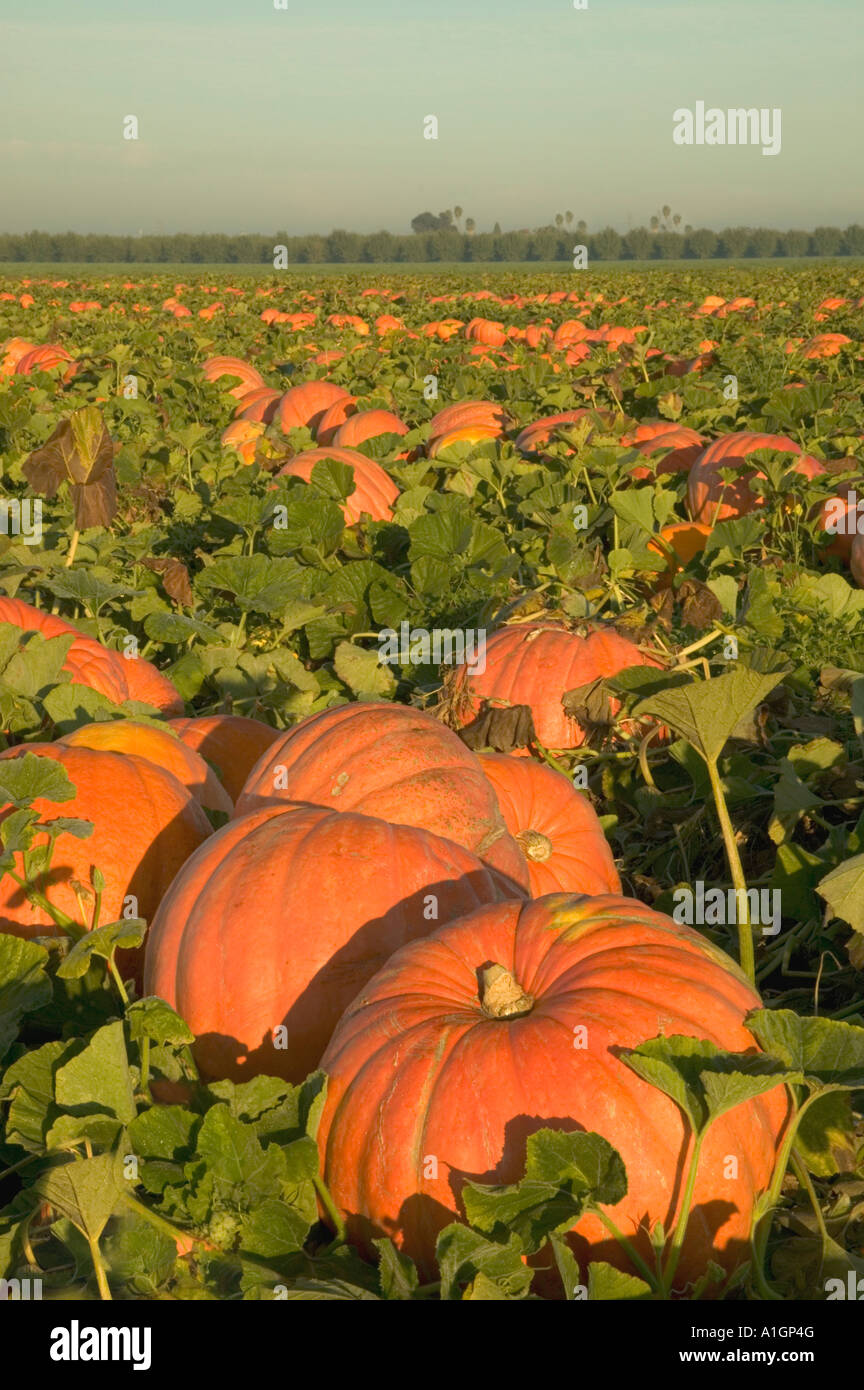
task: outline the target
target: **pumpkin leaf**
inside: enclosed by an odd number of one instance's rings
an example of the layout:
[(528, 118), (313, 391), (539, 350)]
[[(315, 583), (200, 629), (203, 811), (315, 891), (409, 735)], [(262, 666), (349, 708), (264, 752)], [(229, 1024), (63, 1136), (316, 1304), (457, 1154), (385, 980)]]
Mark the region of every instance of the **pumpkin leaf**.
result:
[(52, 984), (45, 971), (49, 953), (43, 948), (30, 941), (2, 933), (0, 937), (0, 1060), (17, 1036), (21, 1019), (47, 1004), (52, 999)]
[(790, 1010), (762, 1010), (751, 1011), (745, 1021), (762, 1046), (788, 1067), (790, 1072), (813, 1092), (833, 1090), (852, 1090), (864, 1087), (864, 1028), (840, 1021), (817, 1017), (803, 1017)]
[(71, 1040), (48, 1042), (24, 1054), (7, 1067), (0, 1081), (0, 1100), (9, 1100), (4, 1139), (5, 1144), (15, 1145), (33, 1154), (43, 1149), (46, 1132), (58, 1113), (54, 1101), (54, 1078), (56, 1067), (76, 1050), (77, 1044)]
[(129, 1068), (123, 1023), (117, 1020), (96, 1030), (84, 1048), (57, 1068), (54, 1080), (54, 1095), (57, 1105), (78, 1114), (91, 1114), (96, 1110), (105, 1112), (125, 1125), (135, 1118), (136, 1113), (131, 1074)]
[(135, 949), (143, 943), (147, 927), (146, 921), (141, 918), (129, 918), (105, 924), (87, 933), (74, 944), (66, 958), (58, 968), (57, 973), (61, 978), (68, 979), (80, 978), (86, 974), (94, 958), (99, 957), (110, 961), (117, 949)]
[(390, 1239), (374, 1239), (373, 1244), (379, 1255), (378, 1271), (381, 1294), (385, 1300), (410, 1300), (419, 1284), (419, 1277), (413, 1261), (403, 1253), (397, 1250)]
[(361, 701), (374, 701), (390, 697), (395, 693), (397, 682), (387, 666), (380, 663), (378, 652), (362, 648), (343, 640), (334, 651), (333, 664), (338, 676)]
[(184, 1045), (194, 1042), (194, 1034), (181, 1017), (162, 999), (152, 996), (136, 1001), (129, 1006), (126, 1013), (131, 1039), (135, 1042), (147, 1037), (160, 1044)]
[(603, 1261), (592, 1262), (588, 1269), (588, 1301), (635, 1301), (653, 1298), (653, 1292), (650, 1286), (639, 1277), (625, 1273)]
[(522, 1262), (523, 1247), (517, 1236), (511, 1233), (505, 1244), (495, 1241), (459, 1222), (453, 1222), (439, 1233), (436, 1246), (436, 1256), (440, 1274), (442, 1300), (461, 1299), (463, 1287), (472, 1283), (481, 1271), (498, 1287), (503, 1297), (520, 1297), (528, 1291), (534, 1272)]
[(864, 933), (864, 854), (859, 854), (840, 865), (824, 877), (816, 886), (816, 891), (826, 900), (833, 916), (849, 923), (856, 932)]
[(839, 1173), (850, 1173), (855, 1171), (858, 1142), (855, 1133), (855, 1124), (850, 1095), (847, 1091), (833, 1090), (818, 1097), (801, 1115), (795, 1138), (795, 1149), (811, 1173), (824, 1179)]
[(798, 1073), (792, 1073), (774, 1057), (761, 1054), (723, 1052), (708, 1040), (681, 1035), (650, 1039), (635, 1049), (622, 1051), (621, 1060), (645, 1080), (671, 1098), (684, 1113), (695, 1133), (702, 1133), (711, 1122), (727, 1111), (785, 1082), (798, 1079)]
[(123, 1156), (119, 1151), (86, 1158), (77, 1158), (53, 1167), (39, 1177), (34, 1185), (37, 1194), (68, 1219), (90, 1240), (98, 1239), (122, 1197), (126, 1186), (123, 1174)]
[(650, 716), (671, 727), (688, 741), (707, 762), (716, 760), (735, 728), (744, 716), (761, 702), (767, 694), (781, 682), (788, 667), (778, 671), (762, 672), (738, 665), (734, 670), (703, 681), (694, 680), (685, 686), (660, 692), (639, 702), (632, 711), (635, 718)]
[(4, 760), (0, 766), (0, 797), (5, 802), (20, 807), (28, 806), (37, 799), (61, 803), (75, 798), (76, 791), (64, 767), (54, 759), (26, 752), (22, 757)]

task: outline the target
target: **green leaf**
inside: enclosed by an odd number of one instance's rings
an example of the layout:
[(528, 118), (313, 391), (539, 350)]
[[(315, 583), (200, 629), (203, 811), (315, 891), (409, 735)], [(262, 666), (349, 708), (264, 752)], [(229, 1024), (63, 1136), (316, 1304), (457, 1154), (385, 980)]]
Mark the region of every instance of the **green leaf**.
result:
[(123, 1024), (118, 1019), (97, 1030), (83, 1049), (57, 1069), (55, 1080), (55, 1097), (57, 1105), (80, 1114), (92, 1113), (96, 1109), (105, 1111), (127, 1125), (136, 1113)]
[(396, 1249), (391, 1240), (384, 1238), (374, 1240), (373, 1244), (379, 1255), (378, 1269), (381, 1295), (386, 1300), (410, 1300), (419, 1284), (419, 1277), (413, 1261), (407, 1256)]
[(858, 1089), (864, 1086), (864, 1028), (831, 1019), (801, 1016), (790, 1010), (763, 1010), (751, 1012), (745, 1021), (765, 1050), (782, 1061), (791, 1071), (803, 1076), (804, 1082), (811, 1090)]
[(40, 1197), (64, 1215), (90, 1240), (98, 1240), (124, 1192), (123, 1157), (118, 1153), (106, 1153), (57, 1165), (40, 1175), (34, 1186)]
[(859, 854), (840, 865), (824, 877), (816, 886), (816, 890), (827, 902), (833, 916), (847, 922), (859, 933), (864, 933), (864, 854)]
[(36, 799), (59, 803), (71, 800), (77, 793), (63, 766), (52, 758), (26, 752), (23, 756), (4, 760), (0, 766), (0, 800), (21, 807), (29, 806)]
[(302, 1249), (312, 1223), (298, 1208), (282, 1200), (271, 1198), (263, 1201), (244, 1217), (240, 1235), (240, 1251), (245, 1256), (253, 1255), (265, 1259), (277, 1259), (294, 1253)]
[(206, 1164), (214, 1180), (214, 1193), (222, 1195), (226, 1200), (235, 1198), (242, 1193), (244, 1204), (251, 1206), (263, 1197), (280, 1197), (286, 1170), (285, 1154), (275, 1143), (263, 1148), (252, 1126), (235, 1119), (224, 1105), (215, 1105), (207, 1112), (198, 1134), (196, 1149), (196, 1157)]
[(57, 1113), (54, 1103), (54, 1075), (56, 1067), (77, 1047), (75, 1041), (50, 1041), (24, 1054), (6, 1069), (0, 1081), (0, 1100), (9, 1099), (9, 1107), (6, 1119), (5, 1143), (33, 1152), (41, 1151), (44, 1146), (45, 1135)]
[(87, 933), (76, 942), (63, 962), (57, 969), (58, 976), (65, 979), (79, 978), (86, 974), (95, 956), (110, 960), (116, 950), (138, 948), (143, 942), (147, 927), (146, 920), (139, 918), (129, 918), (101, 926)]
[(436, 1254), (441, 1280), (441, 1300), (461, 1299), (461, 1288), (472, 1282), (481, 1271), (508, 1297), (518, 1297), (527, 1292), (534, 1272), (521, 1262), (523, 1248), (517, 1237), (511, 1234), (506, 1244), (496, 1242), (458, 1222), (446, 1226), (437, 1237)]
[(806, 1109), (801, 1117), (795, 1137), (795, 1149), (805, 1163), (810, 1172), (825, 1179), (842, 1172), (854, 1172), (858, 1145), (850, 1095), (846, 1091), (832, 1090), (819, 1097)]
[(133, 1151), (142, 1158), (184, 1161), (188, 1158), (192, 1149), (192, 1137), (202, 1118), (183, 1106), (175, 1105), (157, 1105), (141, 1111), (128, 1125), (128, 1132)]
[(740, 720), (763, 700), (767, 694), (781, 682), (787, 669), (765, 673), (738, 666), (734, 670), (708, 680), (692, 681), (689, 685), (661, 692), (639, 702), (633, 710), (634, 718), (653, 716), (686, 738), (707, 762), (717, 758)]
[(645, 1080), (671, 1098), (684, 1113), (695, 1132), (701, 1132), (714, 1120), (727, 1111), (784, 1082), (799, 1079), (798, 1072), (792, 1072), (774, 1057), (753, 1053), (724, 1053), (708, 1040), (681, 1035), (655, 1038), (621, 1054), (621, 1060)]
[(396, 689), (396, 680), (387, 666), (380, 664), (378, 652), (362, 648), (344, 640), (335, 649), (333, 664), (337, 674), (361, 701), (374, 701), (392, 697)]
[(127, 1010), (126, 1015), (130, 1030), (130, 1036), (133, 1041), (149, 1038), (159, 1044), (183, 1045), (194, 1042), (194, 1034), (181, 1017), (163, 1000), (153, 995), (132, 1003)]
[(638, 1301), (652, 1298), (652, 1291), (649, 1285), (640, 1278), (623, 1272), (605, 1262), (599, 1261), (590, 1263), (588, 1271), (588, 1301)]
[(30, 941), (0, 933), (0, 1060), (17, 1036), (22, 1018), (46, 1005), (52, 999), (52, 985), (44, 969), (48, 959), (48, 951)]

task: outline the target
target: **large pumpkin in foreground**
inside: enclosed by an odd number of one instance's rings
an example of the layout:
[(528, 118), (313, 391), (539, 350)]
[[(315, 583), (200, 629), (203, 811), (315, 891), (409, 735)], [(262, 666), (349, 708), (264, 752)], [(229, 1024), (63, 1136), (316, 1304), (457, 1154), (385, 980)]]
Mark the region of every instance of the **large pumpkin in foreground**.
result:
[(0, 623), (8, 623), (18, 627), (25, 633), (38, 633), (47, 638), (70, 634), (74, 637), (62, 669), (69, 673), (73, 682), (90, 687), (118, 706), (128, 700), (140, 701), (166, 714), (178, 714), (183, 712), (183, 699), (172, 683), (149, 662), (141, 658), (128, 658), (81, 633), (77, 628), (62, 619), (15, 598), (1, 597), (0, 602)]
[(334, 707), (306, 718), (276, 741), (254, 768), (234, 809), (238, 816), (258, 807), (288, 801), (309, 803), (335, 810), (360, 812), (395, 824), (410, 825), (455, 841), (526, 888), (528, 880), (523, 854), (507, 830), (494, 791), (477, 758), (452, 731), (426, 712), (396, 704), (369, 702)]
[(167, 729), (128, 719), (113, 719), (80, 726), (60, 740), (64, 745), (137, 755), (171, 772), (203, 807), (231, 816), (233, 801), (215, 774), (202, 757)]
[[(35, 885), (52, 904), (85, 926), (73, 883), (89, 888), (93, 866), (101, 869), (105, 880), (100, 917), (102, 925), (128, 915), (151, 919), (179, 868), (210, 835), (212, 828), (203, 809), (174, 775), (140, 756), (66, 745), (64, 743), (22, 745), (0, 754), (0, 762), (32, 753), (55, 760), (63, 766), (76, 791), (74, 799), (60, 803), (38, 799), (32, 803), (43, 822), (69, 817), (93, 822), (93, 835), (82, 840), (67, 832), (58, 836), (48, 873), (39, 876)], [(64, 934), (45, 910), (29, 901), (23, 889), (8, 875), (0, 879), (0, 931), (27, 938)], [(23, 877), (22, 857), (16, 854), (16, 871)], [(92, 912), (93, 896), (87, 899), (88, 918)], [(130, 961), (132, 972), (137, 974), (136, 961)]]
[(381, 465), (352, 448), (332, 446), (306, 450), (296, 455), (278, 471), (277, 476), (294, 476), (310, 482), (315, 464), (330, 459), (346, 464), (352, 469), (354, 488), (340, 505), (347, 525), (355, 525), (365, 513), (373, 520), (389, 520), (392, 515), (392, 507), (399, 495), (399, 489)]
[[(513, 1183), (523, 1174), (527, 1137), (540, 1128), (598, 1131), (621, 1153), (627, 1170), (628, 1194), (609, 1214), (647, 1262), (652, 1260), (646, 1226), (661, 1220), (670, 1231), (680, 1201), (690, 1136), (678, 1105), (637, 1076), (615, 1053), (663, 1033), (703, 1038), (731, 1051), (758, 1050), (742, 1019), (760, 1001), (733, 961), (695, 932), (629, 898), (552, 895), (526, 903), (508, 902), (480, 910), (398, 951), (344, 1013), (321, 1062), (330, 1082), (318, 1139), (325, 1182), (347, 1221), (349, 1238), (367, 1250), (373, 1237), (388, 1235), (432, 1278), (436, 1235), (461, 1212), (460, 1190), (467, 1179), (487, 1184)], [(681, 1287), (713, 1260), (728, 1268), (744, 1257), (754, 1200), (768, 1185), (787, 1108), (784, 1090), (778, 1087), (715, 1121), (705, 1140), (676, 1287)], [(597, 1217), (580, 1220), (569, 1239), (578, 1260), (602, 1259), (627, 1269), (627, 1258)], [(509, 1017), (494, 996), (509, 987), (515, 1012)]]
[(612, 852), (591, 802), (561, 773), (528, 757), (515, 757), (494, 753), (479, 754), (484, 772), (494, 787), (507, 828), (517, 841), (526, 859), (532, 896), (557, 892), (591, 894), (620, 893), (621, 887)]
[(422, 831), (351, 813), (291, 806), (263, 808), (220, 829), (184, 867), (163, 902), (147, 941), (145, 991), (166, 999), (196, 1033), (195, 1057), (205, 1077), (244, 1079), (263, 1072), (297, 1082), (314, 1070), (343, 1010), (399, 946), (464, 913), (512, 894), (514, 888), (461, 846)]
[[(553, 621), (508, 624), (494, 632), (486, 644), (484, 671), (472, 671), (465, 665), (455, 668), (448, 682), (452, 716), (460, 726), (468, 724), (479, 712), (484, 701), (503, 706), (524, 705), (530, 706), (539, 743), (551, 749), (579, 748), (586, 740), (586, 728), (565, 712), (561, 698), (567, 692), (631, 666), (654, 664), (635, 644), (610, 627), (598, 626), (584, 637)], [(620, 706), (620, 702), (612, 702), (613, 714)]]

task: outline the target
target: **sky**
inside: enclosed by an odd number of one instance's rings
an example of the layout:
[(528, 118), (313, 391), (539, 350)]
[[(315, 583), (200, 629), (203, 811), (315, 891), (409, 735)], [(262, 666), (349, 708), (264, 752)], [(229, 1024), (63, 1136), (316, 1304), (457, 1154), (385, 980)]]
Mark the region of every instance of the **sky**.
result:
[[(864, 24), (863, 0), (588, 0), (583, 11), (570, 0), (73, 0), (0, 0), (0, 231), (200, 232), (409, 231), (413, 215), (460, 205), (481, 230), (543, 225), (568, 208), (593, 229), (642, 225), (665, 203), (695, 226), (762, 225), (780, 229), (864, 222), (860, 149)], [(675, 145), (672, 113), (700, 102), (717, 107), (781, 108), (782, 149), (776, 157), (763, 156), (759, 147)], [(139, 139), (123, 139), (124, 117), (137, 117)], [(424, 119), (438, 119), (438, 140), (423, 139)]]

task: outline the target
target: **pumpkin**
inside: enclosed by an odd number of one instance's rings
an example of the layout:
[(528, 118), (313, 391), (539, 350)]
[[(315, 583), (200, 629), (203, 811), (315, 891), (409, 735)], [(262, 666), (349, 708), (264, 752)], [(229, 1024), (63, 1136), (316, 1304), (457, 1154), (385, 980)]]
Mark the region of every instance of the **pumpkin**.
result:
[(278, 418), (281, 429), (285, 433), (294, 428), (308, 428), (314, 434), (326, 410), (340, 399), (348, 397), (349, 393), (342, 388), (323, 380), (316, 380), (292, 386), (283, 394), (278, 407)]
[(235, 420), (223, 431), (220, 441), (223, 448), (235, 450), (245, 465), (251, 465), (255, 460), (258, 444), (265, 432), (266, 426), (262, 421), (242, 417)]
[(38, 633), (47, 638), (68, 634), (74, 635), (63, 668), (75, 683), (88, 686), (118, 705), (128, 700), (140, 701), (166, 714), (179, 714), (184, 710), (182, 697), (169, 680), (147, 661), (141, 658), (128, 658), (88, 637), (66, 621), (15, 598), (0, 597), (0, 621), (19, 627), (23, 633)]
[(548, 444), (561, 428), (568, 428), (592, 413), (586, 408), (580, 408), (552, 415), (538, 420), (524, 427), (516, 439), (516, 448), (528, 457), (543, 457), (542, 445)]
[(374, 816), (389, 823), (413, 826), (454, 841), (527, 888), (528, 878), (522, 853), (508, 832), (493, 789), (476, 757), (453, 732), (430, 714), (402, 705), (365, 701), (331, 708), (306, 718), (280, 737), (256, 764), (236, 804), (235, 815), (242, 815), (261, 806), (288, 800)]
[(233, 801), (214, 773), (200, 755), (167, 730), (128, 719), (104, 721), (81, 726), (59, 740), (68, 746), (134, 754), (171, 772), (203, 807), (230, 815), (233, 809)]
[(466, 442), (479, 443), (500, 438), (501, 431), (495, 426), (477, 424), (450, 431), (431, 441), (428, 446), (428, 458), (436, 458), (440, 452), (454, 445)]
[(146, 951), (145, 990), (170, 1002), (196, 1034), (195, 1057), (205, 1077), (241, 1080), (262, 1072), (298, 1082), (316, 1068), (341, 1013), (397, 947), (462, 914), (514, 893), (504, 880), (459, 845), (419, 830), (354, 813), (285, 804), (263, 808), (222, 828), (185, 865), (164, 900), (151, 929)]
[(654, 421), (640, 423), (631, 433), (622, 436), (621, 443), (635, 446), (641, 454), (650, 457), (662, 450), (668, 451), (654, 469), (639, 464), (630, 469), (630, 478), (640, 481), (653, 476), (679, 472), (689, 472), (696, 458), (703, 452), (705, 445), (703, 437), (689, 427), (672, 425), (669, 421)]
[(229, 394), (239, 400), (251, 390), (263, 388), (265, 383), (259, 372), (250, 364), (238, 358), (229, 356), (218, 356), (205, 360), (201, 369), (206, 379), (212, 383), (226, 376), (239, 378), (238, 384), (231, 388)]
[[(561, 700), (566, 692), (632, 666), (658, 664), (643, 654), (636, 645), (610, 627), (596, 626), (585, 638), (554, 622), (508, 624), (494, 632), (486, 643), (484, 671), (472, 671), (465, 665), (454, 668), (445, 683), (454, 718), (461, 727), (469, 723), (479, 712), (484, 700), (505, 706), (529, 705), (538, 739), (546, 748), (564, 749), (580, 747), (586, 740), (586, 730), (578, 721), (565, 713)], [(621, 702), (611, 701), (612, 714), (617, 713)]]
[(596, 894), (621, 892), (621, 885), (610, 848), (596, 814), (587, 796), (577, 790), (563, 774), (530, 758), (505, 756), (497, 753), (479, 754), (484, 772), (493, 785), (507, 828), (519, 845), (526, 859), (531, 893), (535, 897), (554, 892)]
[(328, 445), (334, 443), (334, 437), (339, 429), (355, 411), (357, 402), (356, 397), (349, 395), (345, 395), (336, 400), (324, 413), (321, 417), (316, 430), (316, 440), (319, 445)]
[[(646, 1226), (660, 1220), (669, 1231), (679, 1207), (690, 1134), (675, 1102), (637, 1076), (616, 1054), (661, 1033), (706, 1038), (721, 1049), (758, 1051), (742, 1020), (761, 1001), (732, 960), (694, 931), (630, 898), (553, 895), (526, 903), (514, 901), (485, 907), (399, 950), (347, 1008), (320, 1063), (330, 1079), (318, 1137), (323, 1175), (337, 1207), (345, 1214), (349, 1239), (368, 1251), (372, 1237), (387, 1235), (432, 1278), (436, 1234), (462, 1212), (459, 1192), (467, 1179), (490, 1185), (517, 1182), (523, 1173), (527, 1137), (540, 1128), (598, 1131), (621, 1153), (627, 1170), (628, 1193), (609, 1213), (646, 1261), (653, 1264)], [(754, 1200), (768, 1185), (788, 1105), (779, 1086), (716, 1120), (704, 1142), (693, 1206), (677, 1274), (678, 1287), (702, 1273), (710, 1259), (730, 1269), (744, 1257)], [(595, 1258), (628, 1269), (627, 1257), (595, 1216), (578, 1221), (567, 1240), (581, 1264)], [(736, 1176), (728, 1177), (730, 1156), (737, 1160)]]
[(327, 446), (298, 453), (279, 470), (277, 475), (299, 477), (309, 483), (315, 463), (327, 459), (333, 459), (349, 465), (353, 469), (354, 489), (340, 505), (347, 525), (355, 525), (365, 512), (375, 521), (388, 520), (392, 517), (392, 506), (399, 495), (399, 489), (380, 464), (353, 449)]
[(509, 417), (505, 409), (498, 403), (490, 401), (467, 401), (455, 403), (443, 408), (431, 419), (429, 439), (433, 441), (442, 435), (471, 426), (493, 427), (500, 436), (509, 424)]
[(232, 802), (236, 800), (255, 763), (280, 735), (278, 730), (258, 720), (231, 714), (215, 714), (211, 715), (169, 720), (169, 725), (186, 746), (198, 754), (208, 763), (215, 767)]
[(386, 434), (405, 435), (409, 429), (394, 413), (379, 409), (353, 413), (335, 432), (332, 442), (338, 446), (353, 446), (375, 437)]
[(503, 322), (478, 317), (471, 320), (466, 327), (465, 332), (466, 338), (487, 346), (500, 347), (507, 343), (507, 335)]
[(239, 419), (261, 422), (268, 424), (272, 421), (282, 394), (276, 389), (263, 386), (249, 391), (240, 398), (234, 413)]
[[(162, 898), (182, 864), (211, 835), (211, 826), (201, 806), (173, 774), (139, 755), (58, 744), (33, 743), (0, 752), (0, 761), (33, 753), (60, 762), (77, 792), (72, 800), (57, 803), (38, 798), (33, 804), (41, 819), (76, 818), (93, 822), (93, 834), (84, 840), (67, 833), (58, 836), (48, 874), (40, 876), (35, 885), (50, 902), (69, 916), (89, 927), (93, 904), (92, 895), (87, 904), (88, 919), (85, 923), (73, 885), (76, 881), (89, 890), (92, 867), (99, 867), (105, 879), (100, 915), (102, 925), (128, 915), (151, 920)], [(0, 931), (26, 938), (64, 934), (42, 907), (32, 904), (10, 876), (0, 879)], [(140, 951), (121, 953), (136, 978), (140, 977)], [(23, 875), (21, 856), (16, 854), (16, 872)]]
[(723, 484), (719, 470), (739, 467), (750, 454), (759, 449), (770, 449), (792, 453), (798, 457), (789, 470), (806, 478), (812, 478), (825, 472), (824, 465), (818, 460), (802, 453), (799, 445), (786, 436), (746, 432), (723, 435), (707, 446), (692, 463), (688, 480), (688, 509), (693, 520), (714, 526), (716, 522), (744, 515), (759, 507), (763, 501), (747, 486), (751, 478), (763, 478), (764, 474), (756, 472), (741, 476), (731, 484)]
[(648, 550), (661, 556), (666, 561), (666, 572), (661, 572), (655, 582), (658, 587), (669, 587), (675, 574), (687, 566), (696, 555), (703, 552), (713, 529), (704, 523), (676, 522), (664, 526), (659, 533), (659, 538), (652, 538), (647, 545)]
[[(818, 512), (820, 530), (832, 536), (830, 543), (825, 549), (826, 554), (838, 556), (848, 562), (851, 556), (853, 545), (864, 510), (864, 482), (864, 478), (838, 485), (833, 496), (825, 500)], [(854, 466), (858, 460), (848, 459), (849, 466)], [(828, 531), (829, 524), (833, 529)]]

